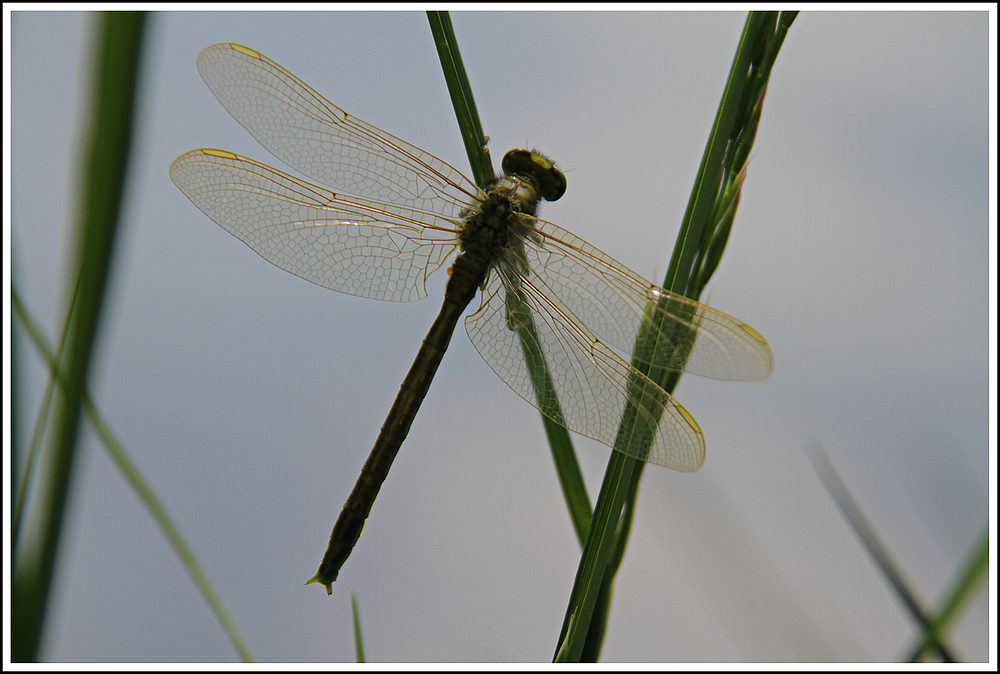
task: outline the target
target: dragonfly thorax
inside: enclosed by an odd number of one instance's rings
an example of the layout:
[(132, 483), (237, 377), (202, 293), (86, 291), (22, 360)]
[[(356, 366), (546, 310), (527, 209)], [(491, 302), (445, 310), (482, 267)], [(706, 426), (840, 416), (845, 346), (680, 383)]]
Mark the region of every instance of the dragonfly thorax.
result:
[(522, 215), (535, 216), (539, 200), (555, 201), (565, 192), (566, 180), (561, 171), (549, 160), (535, 151), (514, 148), (506, 154), (501, 164), (505, 174), (486, 187), (480, 199), (460, 214), (463, 220), (459, 233), (460, 248), (465, 253), (475, 256), (488, 267), (505, 251), (517, 248), (526, 228)]
[(459, 232), (460, 247), (463, 254), (475, 258), (487, 269), (501, 256), (504, 250), (516, 245), (521, 231), (524, 227), (522, 216), (534, 216), (539, 199), (537, 185), (525, 177), (515, 175), (502, 177), (487, 187), (479, 200), (460, 214), (463, 219)]

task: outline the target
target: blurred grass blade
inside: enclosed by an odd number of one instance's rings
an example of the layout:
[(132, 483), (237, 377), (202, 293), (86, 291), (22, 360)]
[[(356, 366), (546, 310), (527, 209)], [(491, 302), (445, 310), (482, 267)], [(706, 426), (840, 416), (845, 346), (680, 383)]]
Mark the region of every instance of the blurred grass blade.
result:
[[(37, 413), (27, 451), (24, 469), (19, 481), (17, 471), (12, 465), (12, 481), (15, 487), (14, 497), (15, 501), (11, 538), (11, 559), (16, 560), (18, 552), (18, 543), (25, 509), (33, 482), (35, 469), (41, 453), (41, 446), (48, 424), (51, 405), (56, 391), (54, 370), (50, 374), (38, 413)], [(60, 340), (58, 351), (55, 355), (56, 362), (61, 362), (64, 356), (69, 327), (75, 310), (80, 286), (80, 277), (78, 274)], [(17, 446), (12, 439), (12, 448)]]
[(955, 659), (945, 644), (937, 639), (939, 633), (932, 629), (932, 622), (917, 597), (915, 592), (905, 580), (902, 573), (894, 562), (871, 525), (833, 467), (822, 448), (817, 444), (807, 445), (807, 454), (820, 480), (889, 583), (894, 589), (913, 618), (931, 640), (934, 648), (938, 650), (945, 661), (954, 663)]
[[(749, 153), (762, 110), (762, 103), (773, 62), (796, 13), (751, 12), (748, 16), (677, 239), (663, 287), (697, 300), (717, 265), (728, 238)], [(634, 501), (644, 464), (618, 451), (612, 453), (600, 492), (554, 658), (558, 662), (579, 662), (584, 655), (595, 659), (601, 648), (612, 593), (610, 587), (626, 545), (635, 503), (624, 509), (626, 501)], [(671, 394), (680, 378), (678, 373), (632, 364)], [(618, 437), (624, 442), (635, 442), (631, 428), (620, 428)], [(638, 340), (645, 340), (648, 327), (640, 330)]]
[[(37, 509), (38, 530), (31, 532), (35, 540), (22, 543), (13, 576), (11, 599), (11, 655), (13, 662), (37, 661), (71, 478), (84, 388), (109, 271), (124, 183), (132, 126), (140, 47), (145, 15), (129, 11), (97, 14), (98, 22), (88, 137), (83, 155), (78, 229), (72, 278), (80, 277), (79, 299), (70, 324), (66, 350), (66, 384), (57, 405), (50, 466), (30, 507)], [(70, 287), (65, 304), (68, 308), (73, 291)]]
[(918, 662), (927, 651), (931, 649), (945, 633), (952, 619), (957, 616), (961, 607), (972, 597), (974, 592), (987, 577), (989, 569), (989, 528), (987, 525), (969, 558), (937, 616), (932, 618), (920, 641), (907, 658), (911, 662)]
[(356, 661), (359, 663), (366, 663), (365, 659), (359, 611), (356, 595), (353, 591), (351, 595), (352, 605), (353, 627), (354, 631), (356, 652)]
[[(212, 611), (242, 661), (253, 662), (252, 655), (234, 622), (201, 567), (192, 551), (157, 496), (130, 459), (110, 428), (106, 425), (85, 388), (82, 394), (82, 403), (84, 410), (110, 458), (158, 526)], [(16, 290), (11, 290), (12, 309), (24, 327), (33, 344), (48, 364), (52, 378), (62, 387), (68, 386), (68, 376), (61, 368), (40, 330), (23, 305)]]
[[(447, 12), (427, 12), (437, 50), (477, 185), (482, 189), (495, 178), (473, 93), (462, 62), (450, 18)], [(562, 413), (552, 385), (545, 358), (535, 356), (526, 358), (540, 409), (548, 412), (541, 415), (562, 489), (578, 539), (582, 545), (590, 524), (591, 508), (579, 465), (568, 431), (555, 420), (562, 419)], [(535, 328), (529, 312), (525, 312), (528, 318), (521, 334), (522, 348), (531, 350), (531, 345), (539, 343), (537, 337), (532, 338)]]

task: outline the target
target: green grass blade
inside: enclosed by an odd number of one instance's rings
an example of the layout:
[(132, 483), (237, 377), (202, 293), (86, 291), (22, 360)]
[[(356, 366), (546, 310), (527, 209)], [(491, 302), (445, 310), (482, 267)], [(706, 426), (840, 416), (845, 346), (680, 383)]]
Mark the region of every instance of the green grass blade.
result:
[[(582, 545), (590, 524), (591, 508), (579, 465), (568, 431), (557, 421), (563, 418), (559, 403), (554, 394), (545, 358), (532, 353), (530, 345), (538, 342), (530, 312), (526, 312), (526, 325), (521, 337), (531, 378), (534, 383), (542, 418), (557, 472), (578, 539)], [(462, 62), (448, 12), (428, 12), (428, 17), (458, 121), (477, 185), (482, 189), (495, 178), (473, 93)]]
[(123, 188), (131, 134), (139, 54), (145, 14), (132, 12), (100, 13), (91, 104), (90, 125), (81, 176), (81, 190), (75, 264), (80, 274), (80, 294), (69, 332), (66, 353), (67, 384), (57, 406), (51, 470), (46, 472), (45, 482), (32, 506), (38, 508), (40, 526), (30, 547), (23, 544), (13, 577), (11, 600), (11, 655), (13, 662), (37, 661), (71, 478), (84, 388), (109, 270)]
[[(747, 19), (676, 243), (663, 287), (696, 299), (722, 254), (745, 171), (737, 162), (745, 163), (761, 112), (761, 105), (772, 65), (787, 29), (795, 17), (794, 13), (765, 13), (751, 12)], [(596, 658), (610, 602), (610, 584), (626, 544), (633, 508), (624, 508), (627, 499), (634, 500), (643, 467), (642, 463), (616, 450), (611, 456), (581, 560), (555, 655), (555, 661), (578, 662), (585, 653)], [(678, 374), (662, 370), (639, 368), (667, 391), (672, 392), (679, 378)], [(633, 441), (631, 428), (618, 430), (621, 441)], [(721, 201), (720, 196), (730, 200), (729, 206)], [(644, 331), (640, 330), (639, 340), (645, 339)], [(594, 618), (595, 609), (603, 612)]]
[[(253, 661), (252, 655), (234, 622), (202, 569), (195, 556), (159, 499), (127, 454), (92, 402), (88, 392), (84, 390), (81, 395), (83, 408), (110, 458), (158, 526), (214, 614), (240, 658), (245, 662)], [(62, 388), (68, 386), (68, 376), (49, 347), (43, 334), (22, 303), (16, 290), (11, 290), (12, 308), (37, 350), (48, 363), (51, 376)]]
[(356, 657), (356, 662), (361, 663), (366, 662), (364, 652), (358, 604), (356, 594), (352, 592), (351, 596), (352, 606), (353, 626), (355, 639)]
[(612, 589), (614, 578), (620, 566), (631, 529), (640, 475), (646, 464), (639, 464), (630, 480), (622, 513), (619, 518), (614, 537), (614, 543), (605, 568), (604, 577), (595, 603), (593, 615), (581, 655), (581, 662), (597, 662), (603, 642), (613, 592)]
[(495, 177), (487, 146), (487, 140), (482, 127), (471, 86), (461, 58), (453, 28), (448, 12), (428, 11), (427, 15), (438, 52), (445, 78), (476, 183), (481, 188), (493, 181)]
[[(695, 263), (688, 273), (687, 296), (698, 298), (714, 272), (727, 243), (747, 168), (747, 161), (757, 129), (770, 72), (786, 33), (798, 12), (751, 14), (749, 20), (753, 22), (749, 29), (753, 40), (749, 48), (751, 66), (730, 134), (727, 151), (723, 154), (721, 187), (715, 201), (710, 207), (708, 220), (700, 225), (691, 225), (692, 231), (701, 231), (701, 246), (695, 250)], [(605, 582), (610, 583), (620, 564), (629, 535), (639, 481), (645, 468), (643, 463), (632, 473), (632, 482), (615, 536), (614, 550), (609, 558)], [(674, 372), (666, 372), (661, 375), (650, 374), (666, 391), (673, 392), (681, 374)], [(611, 593), (601, 590), (594, 612), (609, 609)], [(711, 194), (710, 189), (696, 187), (691, 194)], [(717, 117), (716, 126), (730, 115), (721, 113)], [(686, 219), (678, 239), (678, 245), (685, 236)], [(594, 619), (594, 626), (603, 625), (607, 621)], [(721, 138), (714, 128), (710, 138)], [(669, 269), (663, 285), (669, 287)], [(597, 637), (592, 629), (587, 642)], [(704, 165), (698, 176), (705, 179)], [(706, 148), (703, 164), (710, 151)], [(690, 201), (688, 211), (693, 212)]]
[(543, 414), (542, 419), (563, 493), (579, 543), (583, 545), (590, 527), (592, 508), (572, 441), (566, 428), (553, 421)]
[[(632, 472), (639, 462), (619, 452), (612, 452), (585, 543), (555, 656), (554, 662), (579, 662), (591, 628), (593, 613), (602, 586), (615, 529)], [(600, 651), (591, 645), (587, 652)]]
[(983, 580), (987, 578), (989, 567), (989, 529), (987, 525), (947, 597), (943, 606), (936, 616), (932, 617), (920, 641), (906, 659), (911, 662), (918, 662), (925, 653), (941, 641), (950, 623), (958, 614), (960, 609), (970, 599)]

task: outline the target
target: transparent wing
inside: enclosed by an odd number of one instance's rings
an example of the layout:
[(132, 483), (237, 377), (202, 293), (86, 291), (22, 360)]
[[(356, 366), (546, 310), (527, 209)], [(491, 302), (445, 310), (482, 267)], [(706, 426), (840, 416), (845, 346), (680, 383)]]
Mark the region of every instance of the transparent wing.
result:
[[(466, 319), (467, 333), (480, 354), (495, 372), (519, 395), (552, 419), (572, 430), (614, 447), (620, 423), (629, 414), (633, 436), (618, 444), (617, 448), (638, 459), (683, 471), (696, 470), (704, 460), (704, 439), (692, 416), (663, 389), (632, 367), (591, 333), (556, 297), (534, 286), (531, 279), (521, 279), (505, 263), (493, 271), (484, 291), (481, 307)], [(539, 404), (533, 380), (525, 360), (520, 339), (530, 339), (545, 358), (551, 375), (551, 390), (543, 393), (554, 393), (563, 414)], [(530, 310), (538, 338), (527, 335), (523, 311), (519, 305)], [(652, 436), (652, 446), (644, 450), (637, 438)]]
[[(524, 253), (530, 274), (539, 278), (532, 283), (549, 289), (601, 339), (642, 363), (724, 380), (756, 380), (766, 378), (772, 369), (773, 358), (766, 340), (750, 326), (726, 314), (655, 285), (570, 232), (544, 220), (526, 218), (529, 233), (523, 237)], [(643, 320), (651, 325), (642, 344), (635, 344)]]
[(481, 191), (460, 172), (440, 159), (342, 110), (274, 61), (250, 48), (230, 43), (221, 43), (204, 48), (197, 58), (197, 67), (205, 82), (225, 108), (273, 155), (310, 178), (353, 195), (399, 204), (456, 218), (461, 210), (478, 197)]
[(210, 218), (250, 247), (266, 260), (287, 271), (322, 286), (361, 297), (399, 301), (415, 301), (426, 296), (425, 278), (439, 266), (456, 245), (455, 221), (425, 211), (338, 194), (313, 185), (248, 158), (222, 150), (200, 149), (185, 153), (173, 161), (168, 172), (175, 185)]

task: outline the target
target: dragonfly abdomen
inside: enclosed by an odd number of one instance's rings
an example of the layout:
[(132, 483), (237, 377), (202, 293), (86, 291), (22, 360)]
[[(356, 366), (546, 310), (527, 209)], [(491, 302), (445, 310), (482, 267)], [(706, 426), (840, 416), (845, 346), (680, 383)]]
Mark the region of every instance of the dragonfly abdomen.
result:
[(327, 549), (316, 575), (307, 582), (321, 582), (332, 594), (332, 585), (357, 542), (379, 491), (414, 419), (446, 350), (459, 319), (496, 262), (521, 245), (519, 233), (512, 230), (522, 226), (521, 216), (535, 214), (539, 197), (538, 180), (528, 176), (510, 175), (501, 178), (487, 188), (481, 201), (462, 212), (463, 221), (459, 234), (461, 252), (451, 268), (443, 304), (402, 384), (358, 479), (333, 528)]
[(458, 321), (489, 270), (477, 257), (462, 253), (456, 260), (447, 285), (442, 308), (427, 334), (391, 408), (356, 483), (344, 505), (331, 533), (327, 550), (315, 576), (308, 581), (324, 584), (329, 594), (342, 566), (350, 555), (362, 532), (365, 522), (400, 447), (405, 439), (450, 341)]

